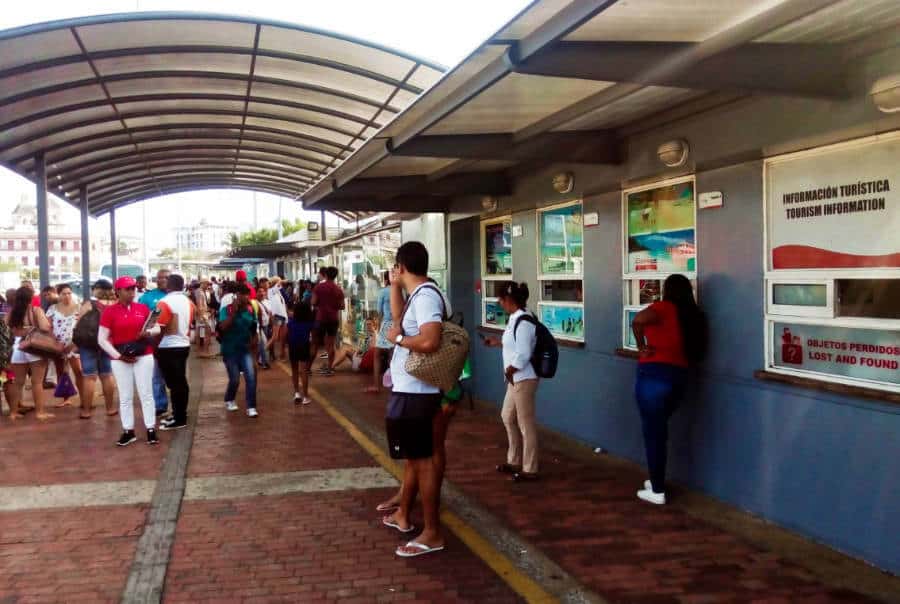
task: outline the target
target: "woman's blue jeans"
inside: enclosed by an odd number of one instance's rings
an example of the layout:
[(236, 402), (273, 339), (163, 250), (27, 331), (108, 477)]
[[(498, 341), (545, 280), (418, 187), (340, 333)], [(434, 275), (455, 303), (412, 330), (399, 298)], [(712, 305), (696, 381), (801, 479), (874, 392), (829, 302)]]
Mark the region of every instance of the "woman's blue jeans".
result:
[(241, 373), (244, 373), (245, 381), (246, 399), (247, 409), (256, 408), (256, 376), (253, 355), (249, 352), (223, 356), (223, 360), (225, 365), (228, 377), (228, 383), (225, 395), (225, 401), (228, 402), (234, 401), (239, 386)]
[(635, 395), (641, 416), (648, 468), (653, 491), (657, 493), (665, 493), (665, 477), (667, 457), (668, 423), (670, 417), (677, 408), (684, 394), (687, 378), (687, 370), (673, 365), (658, 363), (642, 363), (638, 367), (635, 389)]

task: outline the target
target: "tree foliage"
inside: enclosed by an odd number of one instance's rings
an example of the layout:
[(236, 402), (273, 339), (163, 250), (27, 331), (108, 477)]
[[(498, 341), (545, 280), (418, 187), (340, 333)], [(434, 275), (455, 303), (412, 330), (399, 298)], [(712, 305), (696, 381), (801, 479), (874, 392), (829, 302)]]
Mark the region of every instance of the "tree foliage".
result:
[[(278, 238), (278, 230), (275, 228), (263, 228), (261, 229), (253, 230), (242, 233), (232, 232), (228, 234), (228, 238), (225, 244), (231, 249), (247, 246), (256, 245), (262, 245), (276, 242)], [(283, 236), (287, 236), (297, 232), (306, 228), (306, 223), (299, 219), (293, 221), (283, 220), (282, 225)]]

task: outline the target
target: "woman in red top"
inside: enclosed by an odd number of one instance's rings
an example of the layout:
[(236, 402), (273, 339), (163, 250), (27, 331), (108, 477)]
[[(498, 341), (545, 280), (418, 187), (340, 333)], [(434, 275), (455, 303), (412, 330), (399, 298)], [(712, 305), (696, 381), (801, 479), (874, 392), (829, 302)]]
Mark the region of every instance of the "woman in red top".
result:
[(665, 475), (667, 455), (668, 421), (684, 394), (690, 364), (702, 358), (705, 346), (705, 325), (703, 316), (695, 301), (690, 281), (684, 275), (671, 275), (665, 280), (663, 301), (653, 304), (636, 315), (632, 327), (640, 354), (635, 390), (635, 394), (641, 417), (650, 479), (644, 483), (644, 488), (636, 494), (641, 499), (658, 505), (665, 504)]
[(148, 336), (159, 332), (159, 326), (153, 325), (151, 331), (144, 331), (144, 325), (151, 313), (148, 306), (135, 302), (136, 282), (132, 277), (124, 276), (116, 279), (115, 286), (118, 303), (107, 307), (101, 315), (98, 337), (98, 344), (111, 358), (112, 371), (116, 381), (120, 404), (120, 416), (124, 432), (116, 445), (125, 446), (135, 442), (133, 396), (135, 389), (138, 393), (147, 434), (147, 443), (153, 445), (158, 444), (155, 427), (156, 419), (152, 384), (154, 369), (153, 347)]

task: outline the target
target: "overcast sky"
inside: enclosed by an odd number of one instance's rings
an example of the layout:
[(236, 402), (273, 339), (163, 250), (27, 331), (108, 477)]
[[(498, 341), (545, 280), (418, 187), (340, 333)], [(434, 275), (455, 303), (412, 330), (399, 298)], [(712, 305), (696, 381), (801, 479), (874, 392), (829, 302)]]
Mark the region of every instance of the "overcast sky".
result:
[[(101, 14), (141, 11), (192, 11), (244, 15), (293, 22), (334, 31), (369, 40), (451, 67), (456, 64), (527, 5), (529, 0), (454, 0), (450, 2), (434, 0), (274, 0), (77, 0), (30, 0), (18, 2), (4, 2), (0, 17), (0, 30), (53, 20)], [(211, 223), (250, 227), (253, 221), (253, 193), (234, 191), (207, 191), (169, 196), (152, 200), (148, 233), (151, 249), (170, 246), (175, 242), (170, 231), (173, 224), (193, 224), (205, 217)], [(22, 194), (34, 195), (32, 184), (0, 166), (0, 211), (11, 211)], [(143, 211), (140, 203), (117, 211), (117, 224), (120, 234), (141, 236)], [(264, 226), (274, 223), (278, 213), (278, 198), (258, 193), (258, 225)], [(283, 202), (282, 211), (284, 218), (300, 216), (301, 212), (297, 205)], [(73, 209), (69, 218), (77, 226), (77, 212)]]

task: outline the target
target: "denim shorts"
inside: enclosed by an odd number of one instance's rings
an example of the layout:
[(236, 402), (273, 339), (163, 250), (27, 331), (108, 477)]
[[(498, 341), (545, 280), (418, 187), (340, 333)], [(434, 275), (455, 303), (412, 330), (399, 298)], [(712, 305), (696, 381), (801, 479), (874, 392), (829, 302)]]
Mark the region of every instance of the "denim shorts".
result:
[(83, 376), (88, 377), (109, 375), (112, 373), (110, 357), (104, 352), (98, 349), (82, 348), (79, 351), (81, 361)]

